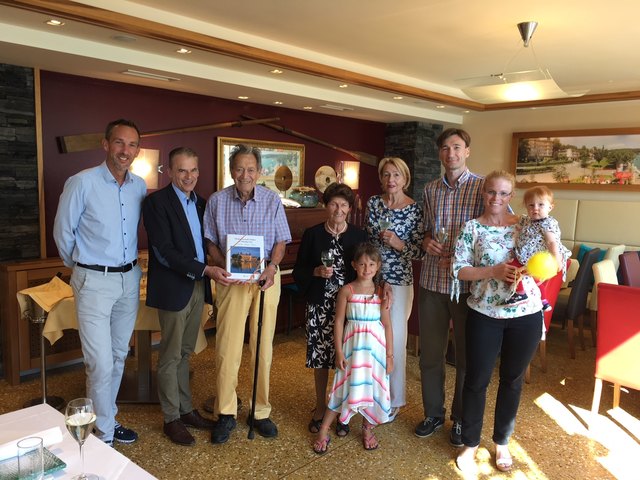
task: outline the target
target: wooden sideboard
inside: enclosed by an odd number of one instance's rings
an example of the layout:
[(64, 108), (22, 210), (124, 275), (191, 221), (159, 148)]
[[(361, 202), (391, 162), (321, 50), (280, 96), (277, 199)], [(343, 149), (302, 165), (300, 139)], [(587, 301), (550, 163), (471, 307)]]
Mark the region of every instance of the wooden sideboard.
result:
[[(56, 274), (61, 273), (64, 280), (69, 282), (71, 270), (64, 266), (60, 258), (50, 258), (10, 263), (0, 264), (0, 331), (2, 347), (4, 377), (12, 385), (20, 383), (20, 376), (30, 371), (37, 371), (40, 366), (40, 343), (38, 326), (22, 318), (16, 296), (18, 291), (49, 282)], [(293, 241), (287, 245), (285, 256), (281, 264), (281, 270), (287, 271), (293, 268), (303, 232), (306, 228), (322, 222), (326, 219), (326, 211), (322, 208), (285, 209)], [(63, 337), (52, 346), (46, 342), (48, 368), (79, 359), (82, 355), (77, 331), (68, 329)], [(293, 321), (291, 326), (296, 327), (304, 323), (304, 314), (299, 302), (287, 302), (283, 296), (278, 313), (278, 331), (284, 331), (287, 327), (290, 313)], [(282, 278), (283, 285), (294, 283), (291, 273), (285, 273)], [(140, 254), (141, 267), (146, 270), (146, 250)], [(146, 278), (142, 277), (141, 288), (145, 288)]]

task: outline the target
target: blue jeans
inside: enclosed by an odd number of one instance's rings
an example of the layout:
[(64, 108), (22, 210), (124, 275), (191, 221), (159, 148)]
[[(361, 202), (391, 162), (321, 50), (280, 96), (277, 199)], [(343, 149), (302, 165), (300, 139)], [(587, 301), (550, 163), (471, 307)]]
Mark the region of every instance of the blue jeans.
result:
[(526, 369), (534, 354), (541, 337), (542, 312), (510, 319), (498, 319), (489, 317), (469, 308), (469, 314), (466, 325), (466, 373), (462, 401), (463, 405), (462, 438), (464, 445), (471, 447), (479, 446), (486, 400), (486, 393), (497, 358), (500, 357), (499, 382), (495, 411), (493, 442), (499, 445), (506, 445), (513, 431)]
[(117, 413), (116, 398), (119, 390), (130, 341), (138, 311), (141, 271), (139, 265), (125, 273), (103, 273), (76, 266), (73, 270), (70, 284), (74, 292), (79, 333), (87, 377), (86, 382), (86, 395), (92, 399), (97, 419), (95, 424), (97, 437), (104, 441), (112, 441), (115, 424), (115, 417)]

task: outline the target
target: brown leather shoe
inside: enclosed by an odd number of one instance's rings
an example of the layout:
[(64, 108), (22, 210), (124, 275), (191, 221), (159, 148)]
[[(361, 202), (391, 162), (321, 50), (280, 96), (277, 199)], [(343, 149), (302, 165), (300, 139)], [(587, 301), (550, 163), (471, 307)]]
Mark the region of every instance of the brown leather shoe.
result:
[(163, 430), (164, 434), (174, 443), (184, 446), (191, 446), (195, 444), (195, 439), (186, 428), (182, 421), (179, 418), (173, 421), (168, 423), (164, 423)]
[(198, 411), (199, 410), (193, 409), (191, 413), (181, 415), (180, 419), (185, 426), (191, 427), (199, 429), (209, 430), (213, 429), (215, 425), (214, 421), (201, 416)]

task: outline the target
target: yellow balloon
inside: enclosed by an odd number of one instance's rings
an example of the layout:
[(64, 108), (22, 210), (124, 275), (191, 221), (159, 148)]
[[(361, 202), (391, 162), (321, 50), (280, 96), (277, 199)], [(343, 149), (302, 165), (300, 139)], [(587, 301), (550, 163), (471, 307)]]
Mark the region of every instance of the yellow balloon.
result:
[(537, 280), (542, 281), (548, 280), (556, 275), (558, 270), (558, 265), (554, 256), (549, 251), (542, 251), (532, 255), (526, 265), (527, 273)]

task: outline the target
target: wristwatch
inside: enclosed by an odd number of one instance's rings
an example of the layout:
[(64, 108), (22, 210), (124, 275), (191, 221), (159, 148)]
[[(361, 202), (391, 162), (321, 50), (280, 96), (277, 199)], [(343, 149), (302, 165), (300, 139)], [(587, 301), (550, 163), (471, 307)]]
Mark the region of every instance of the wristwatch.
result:
[(277, 272), (279, 266), (278, 264), (273, 262), (269, 262), (268, 266), (274, 266)]

